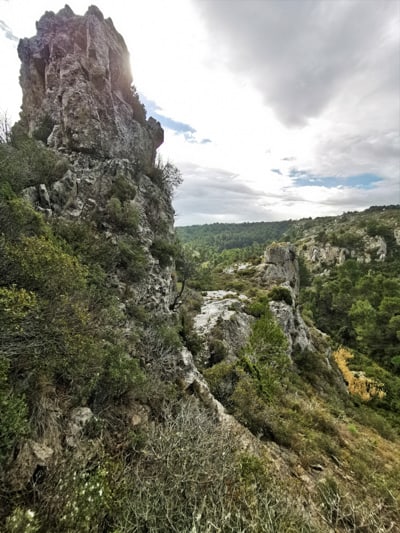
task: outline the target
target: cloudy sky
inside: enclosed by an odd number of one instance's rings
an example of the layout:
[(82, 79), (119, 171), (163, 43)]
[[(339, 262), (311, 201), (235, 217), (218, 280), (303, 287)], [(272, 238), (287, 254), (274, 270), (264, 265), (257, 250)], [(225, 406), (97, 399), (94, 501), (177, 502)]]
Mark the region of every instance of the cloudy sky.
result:
[[(204, 223), (273, 220), (337, 214), (376, 205), (400, 203), (400, 0), (130, 0), (96, 0), (96, 4), (123, 35), (130, 51), (134, 82), (150, 115), (161, 121), (165, 130), (165, 143), (160, 150), (164, 159), (173, 161), (181, 170), (185, 181), (175, 195), (176, 224), (181, 225)], [(18, 82), (19, 62), (16, 51), (19, 38), (35, 35), (35, 23), (46, 10), (58, 11), (66, 2), (53, 0), (0, 0), (0, 67), (2, 74), (0, 89), (0, 110), (17, 120), (21, 98)], [(69, 4), (76, 14), (83, 14), (91, 1), (70, 0)]]

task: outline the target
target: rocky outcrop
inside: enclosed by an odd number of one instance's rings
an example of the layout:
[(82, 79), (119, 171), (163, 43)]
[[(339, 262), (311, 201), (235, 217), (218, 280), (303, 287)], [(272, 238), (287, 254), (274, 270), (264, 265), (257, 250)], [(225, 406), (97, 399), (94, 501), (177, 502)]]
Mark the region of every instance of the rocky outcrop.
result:
[[(296, 247), (289, 243), (274, 243), (266, 249), (262, 263), (257, 268), (257, 279), (259, 284), (263, 287), (271, 290), (271, 295), (270, 308), (278, 323), (281, 327), (288, 341), (288, 353), (290, 357), (294, 350), (305, 351), (305, 350), (316, 351), (310, 338), (309, 330), (304, 321), (297, 305), (297, 301), (300, 285), (300, 279), (298, 257)], [(281, 287), (283, 291), (272, 291), (276, 287)]]
[(357, 258), (358, 261), (368, 263), (373, 259), (377, 261), (385, 261), (387, 254), (387, 244), (384, 238), (380, 236), (370, 237), (365, 236), (364, 239), (364, 254)]
[(194, 329), (204, 342), (205, 349), (196, 359), (200, 362), (202, 366), (208, 366), (216, 363), (223, 358), (231, 359), (237, 357), (241, 349), (246, 343), (249, 337), (251, 330), (251, 325), (254, 318), (245, 312), (246, 296), (235, 293), (222, 290), (216, 291), (208, 291), (204, 297), (200, 313), (194, 318)]
[(157, 148), (163, 141), (163, 130), (153, 118), (146, 122), (145, 111), (132, 87), (132, 78), (129, 65), (129, 54), (123, 38), (115, 29), (111, 19), (106, 19), (96, 6), (91, 6), (84, 16), (76, 16), (68, 5), (58, 13), (48, 12), (37, 22), (37, 36), (19, 41), (18, 51), (22, 64), (20, 80), (23, 91), (22, 122), (30, 134), (59, 150), (73, 151), (90, 154), (100, 158), (126, 158), (141, 165), (145, 171), (151, 170)]
[(296, 296), (299, 290), (299, 271), (297, 255), (295, 247), (289, 243), (274, 243), (266, 249), (262, 263), (257, 268), (258, 274), (257, 278), (260, 285), (266, 288), (270, 288), (274, 286), (283, 284), (291, 288)]
[[(159, 123), (152, 118), (146, 121), (145, 112), (132, 85), (128, 53), (124, 40), (114, 27), (111, 19), (105, 19), (97, 7), (91, 6), (84, 16), (78, 16), (67, 6), (58, 13), (48, 12), (37, 22), (37, 36), (19, 41), (18, 51), (22, 62), (20, 79), (23, 92), (22, 112), (19, 128), (43, 142), (61, 157), (65, 168), (62, 178), (52, 183), (33, 186), (23, 192), (24, 197), (48, 217), (61, 217), (95, 224), (99, 232), (115, 254), (130, 254), (131, 259), (126, 258), (120, 268), (117, 261), (109, 282), (119, 289), (121, 296), (130, 293), (132, 303), (167, 312), (173, 299), (172, 258), (161, 258), (153, 253), (155, 241), (172, 242), (174, 213), (171, 203), (171, 192), (163, 181), (161, 169), (155, 167), (156, 148), (163, 142), (163, 131)], [(134, 274), (129, 281), (119, 274), (127, 267), (127, 261), (131, 261)]]
[(310, 247), (305, 249), (303, 255), (311, 266), (312, 271), (316, 268), (320, 269), (328, 266), (332, 266), (336, 264), (343, 264), (347, 258), (351, 257), (351, 252), (346, 248), (341, 248), (327, 243), (323, 246), (319, 246), (315, 242)]
[(301, 247), (302, 251), (301, 254), (310, 270), (317, 272), (322, 271), (330, 267), (343, 264), (348, 259), (353, 259), (360, 263), (370, 263), (373, 261), (377, 261), (381, 262), (386, 260), (388, 249), (387, 243), (383, 237), (378, 235), (372, 237), (359, 231), (358, 238), (359, 236), (357, 247), (352, 246), (342, 247), (334, 245), (329, 242), (322, 244), (313, 238), (302, 242)]

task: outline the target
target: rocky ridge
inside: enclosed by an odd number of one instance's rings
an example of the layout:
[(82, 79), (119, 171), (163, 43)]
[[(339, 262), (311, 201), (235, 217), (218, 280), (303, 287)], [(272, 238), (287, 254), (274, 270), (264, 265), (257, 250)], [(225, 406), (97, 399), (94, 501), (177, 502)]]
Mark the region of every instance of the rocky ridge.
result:
[(275, 287), (281, 287), (290, 294), (290, 298), (276, 300), (272, 300), (269, 305), (272, 312), (286, 335), (288, 342), (288, 352), (290, 356), (295, 349), (302, 351), (308, 350), (315, 351), (310, 335), (309, 329), (306, 325), (301, 315), (297, 302), (300, 286), (300, 278), (299, 271), (298, 254), (295, 246), (289, 243), (275, 243), (266, 248), (262, 262), (257, 268), (256, 279), (260, 286), (269, 290)]
[[(93, 230), (93, 239), (106, 243), (111, 267), (106, 282), (117, 295), (122, 319), (127, 335), (135, 329), (135, 320), (130, 309), (142, 308), (156, 311), (161, 317), (170, 315), (169, 307), (175, 296), (174, 263), (168, 247), (174, 240), (174, 213), (171, 203), (172, 192), (163, 175), (163, 169), (155, 163), (156, 150), (163, 141), (163, 129), (153, 118), (146, 120), (145, 111), (132, 85), (128, 53), (124, 40), (114, 27), (111, 19), (105, 19), (97, 7), (91, 6), (84, 16), (75, 15), (68, 5), (58, 13), (48, 12), (37, 22), (37, 36), (19, 41), (18, 52), (22, 63), (20, 80), (23, 92), (21, 119), (14, 128), (17, 134), (27, 135), (45, 146), (59, 158), (60, 171), (55, 179), (29, 187), (21, 195), (50, 222), (75, 222)], [(37, 399), (45, 415), (47, 430), (36, 440), (27, 440), (21, 447), (9, 472), (9, 482), (13, 490), (23, 490), (37, 470), (51, 468), (67, 449), (76, 449), (82, 446), (81, 437), (85, 426), (96, 417), (88, 406), (79, 406), (67, 413), (62, 411), (57, 397)], [(144, 421), (147, 416), (145, 406), (132, 402), (126, 413), (132, 427)], [(162, 257), (153, 250), (159, 242), (166, 243), (167, 249)], [(93, 441), (92, 453), (97, 452)]]
[(314, 273), (320, 273), (328, 270), (335, 265), (341, 265), (347, 260), (351, 259), (363, 264), (368, 264), (376, 262), (385, 262), (396, 250), (400, 243), (400, 223), (398, 206), (389, 206), (385, 208), (376, 208), (372, 207), (360, 213), (346, 213), (338, 217), (332, 217), (318, 218), (314, 220), (306, 219), (295, 222), (291, 229), (292, 235), (291, 240), (296, 243), (300, 255), (304, 260), (308, 268)]
[(117, 270), (110, 282), (119, 287), (121, 295), (132, 290), (134, 302), (167, 311), (173, 297), (172, 260), (165, 260), (163, 266), (151, 252), (152, 245), (158, 239), (172, 241), (174, 237), (173, 223), (174, 213), (171, 204), (171, 192), (162, 180), (162, 171), (155, 163), (156, 150), (163, 141), (163, 131), (159, 123), (152, 118), (146, 120), (146, 113), (133, 87), (129, 64), (129, 54), (123, 39), (115, 29), (111, 19), (105, 19), (97, 7), (91, 6), (84, 16), (75, 15), (68, 5), (58, 13), (46, 12), (37, 24), (37, 36), (19, 41), (18, 53), (22, 62), (20, 80), (23, 91), (23, 101), (19, 128), (42, 142), (62, 156), (61, 161), (67, 168), (62, 177), (53, 183), (33, 186), (23, 191), (23, 196), (48, 217), (56, 216), (68, 219), (94, 221), (105, 239), (117, 247), (126, 234), (135, 240), (147, 262), (146, 274), (141, 283), (123, 281)]

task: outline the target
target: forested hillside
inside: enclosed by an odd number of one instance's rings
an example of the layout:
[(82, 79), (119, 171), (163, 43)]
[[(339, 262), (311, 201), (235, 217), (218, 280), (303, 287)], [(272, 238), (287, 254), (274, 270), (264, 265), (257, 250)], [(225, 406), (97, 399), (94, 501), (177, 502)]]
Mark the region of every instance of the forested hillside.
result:
[[(330, 336), (336, 346), (346, 346), (353, 350), (353, 356), (349, 362), (350, 368), (366, 373), (385, 385), (385, 395), (372, 401), (376, 411), (391, 419), (395, 426), (399, 426), (400, 395), (400, 206), (372, 207), (363, 212), (346, 213), (338, 217), (327, 217), (285, 222), (280, 226), (275, 223), (237, 224), (217, 224), (201, 227), (195, 226), (178, 229), (188, 249), (198, 251), (201, 258), (208, 258), (197, 273), (197, 279), (192, 281), (194, 286), (245, 290), (249, 288), (249, 269), (260, 262), (259, 247), (247, 244), (253, 240), (265, 238), (264, 247), (271, 242), (273, 232), (280, 241), (290, 241), (296, 244), (299, 256), (301, 283), (300, 302), (304, 318)], [(235, 249), (231, 249), (231, 242), (239, 235), (243, 236), (242, 244)], [(233, 238), (226, 237), (230, 230)], [(218, 249), (212, 244), (218, 242)]]
[(292, 221), (284, 221), (280, 222), (252, 222), (234, 224), (220, 223), (181, 227), (175, 228), (180, 239), (184, 243), (190, 243), (198, 249), (210, 249), (217, 252), (234, 248), (245, 248), (257, 244), (264, 245), (275, 240), (280, 240), (292, 225)]

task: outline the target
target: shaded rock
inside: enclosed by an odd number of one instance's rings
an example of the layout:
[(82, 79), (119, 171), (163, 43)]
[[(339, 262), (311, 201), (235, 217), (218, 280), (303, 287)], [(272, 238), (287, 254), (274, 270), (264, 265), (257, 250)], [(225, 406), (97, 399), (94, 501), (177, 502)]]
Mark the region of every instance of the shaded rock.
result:
[[(364, 249), (366, 254), (373, 256), (375, 260), (380, 261), (385, 261), (387, 253), (387, 244), (384, 238), (380, 236), (376, 236), (374, 237), (365, 237), (365, 244)], [(366, 262), (368, 261), (363, 261)]]
[(306, 258), (311, 264), (313, 269), (318, 268), (322, 268), (322, 266), (328, 266), (338, 264), (343, 264), (347, 258), (351, 257), (351, 252), (346, 248), (341, 248), (337, 246), (334, 246), (327, 242), (324, 246), (319, 246), (314, 242), (303, 254)]
[(50, 207), (51, 207), (49, 194), (45, 184), (40, 184), (38, 190), (40, 204), (42, 208), (46, 209), (50, 209)]
[(309, 350), (314, 351), (314, 347), (310, 338), (309, 330), (302, 317), (298, 309), (296, 309), (281, 300), (280, 302), (270, 302), (270, 308), (278, 323), (282, 329), (288, 341), (288, 353), (292, 354), (294, 349), (302, 351)]
[(38, 468), (48, 468), (52, 462), (54, 454), (54, 450), (45, 444), (43, 443), (32, 440), (27, 440), (22, 446), (17, 456), (9, 473), (8, 477), (12, 490), (23, 490), (32, 479)]
[(268, 247), (264, 254), (263, 262), (256, 268), (257, 272), (257, 278), (260, 285), (268, 289), (274, 286), (284, 284), (292, 288), (296, 297), (298, 295), (299, 287), (299, 269), (296, 249), (295, 246), (289, 243), (275, 243)]
[(30, 39), (22, 39), (17, 48), (22, 63), (20, 80), (23, 91), (22, 122), (31, 135), (59, 150), (85, 153), (105, 158), (122, 157), (130, 159), (139, 158), (144, 169), (150, 170), (155, 160), (155, 151), (163, 141), (163, 131), (159, 123), (154, 119), (146, 121), (145, 111), (132, 85), (128, 51), (122, 37), (115, 29), (110, 19), (105, 20), (99, 9), (92, 5), (84, 16), (76, 16), (68, 6), (57, 13), (48, 12), (37, 22), (37, 35)]
[(87, 407), (78, 407), (73, 409), (70, 415), (70, 418), (66, 434), (67, 434), (66, 441), (67, 445), (71, 447), (76, 447), (78, 444), (80, 435), (82, 431), (86, 425), (94, 416), (94, 415), (91, 409)]

